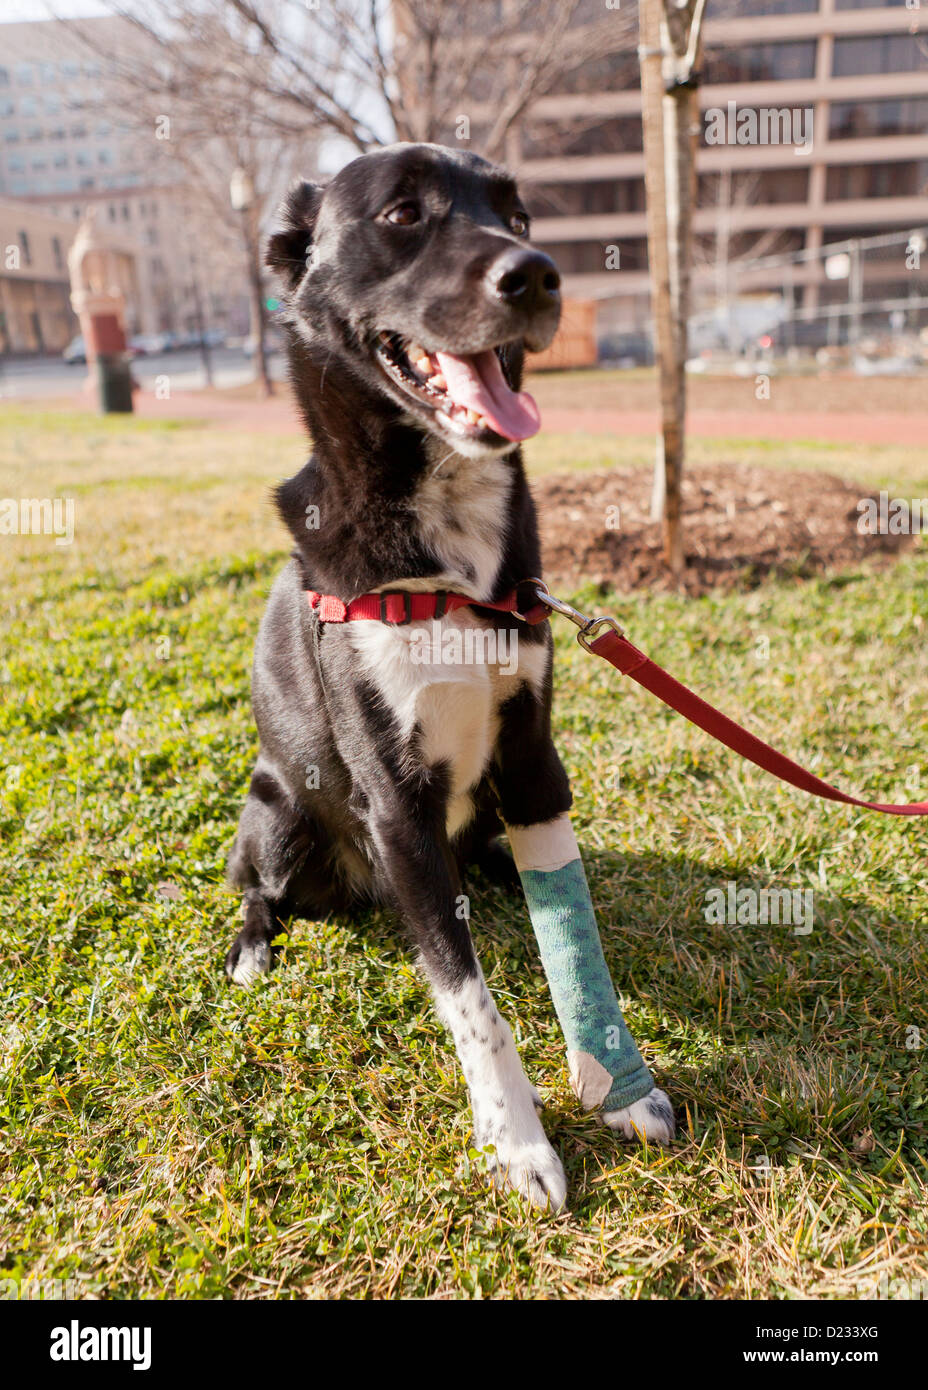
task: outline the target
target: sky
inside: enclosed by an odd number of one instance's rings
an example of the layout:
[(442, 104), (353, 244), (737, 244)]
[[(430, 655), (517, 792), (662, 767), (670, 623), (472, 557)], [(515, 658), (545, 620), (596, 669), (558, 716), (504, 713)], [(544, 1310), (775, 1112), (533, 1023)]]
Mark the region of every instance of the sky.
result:
[(107, 13), (105, 7), (96, 0), (0, 0), (0, 22), (13, 22), (48, 19), (56, 16), (66, 18), (83, 18)]
[[(107, 14), (111, 12), (100, 0), (0, 0), (0, 23), (50, 19), (55, 18), (84, 18)], [(358, 153), (355, 149), (339, 137), (322, 139), (318, 159), (320, 174), (332, 175)]]

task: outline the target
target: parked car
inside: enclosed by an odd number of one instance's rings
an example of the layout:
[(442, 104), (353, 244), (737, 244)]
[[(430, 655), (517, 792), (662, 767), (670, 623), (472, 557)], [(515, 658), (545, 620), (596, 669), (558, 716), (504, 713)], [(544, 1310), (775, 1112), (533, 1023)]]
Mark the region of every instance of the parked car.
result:
[(629, 332), (614, 332), (602, 338), (599, 343), (598, 361), (600, 366), (627, 369), (653, 365), (655, 359), (652, 341), (646, 332), (627, 331)]
[(174, 335), (166, 332), (133, 335), (129, 340), (129, 349), (135, 356), (148, 356), (159, 355), (173, 350), (175, 340)]
[(77, 334), (62, 351), (62, 356), (65, 362), (70, 365), (83, 364), (87, 362), (86, 346), (82, 334)]
[(196, 331), (186, 332), (177, 336), (175, 345), (178, 349), (189, 350), (200, 350), (202, 344), (211, 349), (224, 346), (225, 342), (223, 333), (217, 329), (210, 329), (203, 334), (201, 343), (201, 335)]
[[(284, 345), (281, 330), (274, 325), (270, 325), (266, 331), (265, 344), (267, 355), (281, 352)], [(251, 333), (243, 340), (242, 350), (247, 357), (251, 358), (256, 352), (257, 344), (255, 336)]]

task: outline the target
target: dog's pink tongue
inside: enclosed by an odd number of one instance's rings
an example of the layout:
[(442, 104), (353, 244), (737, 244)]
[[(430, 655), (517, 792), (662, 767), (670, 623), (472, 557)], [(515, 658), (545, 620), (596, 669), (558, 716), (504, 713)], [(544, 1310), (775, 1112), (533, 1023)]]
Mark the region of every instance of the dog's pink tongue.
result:
[(477, 411), (499, 435), (514, 441), (528, 439), (539, 431), (541, 421), (538, 408), (532, 396), (524, 392), (514, 392), (505, 380), (497, 354), (493, 349), (470, 356), (458, 356), (442, 352), (435, 354), (451, 400), (456, 404)]

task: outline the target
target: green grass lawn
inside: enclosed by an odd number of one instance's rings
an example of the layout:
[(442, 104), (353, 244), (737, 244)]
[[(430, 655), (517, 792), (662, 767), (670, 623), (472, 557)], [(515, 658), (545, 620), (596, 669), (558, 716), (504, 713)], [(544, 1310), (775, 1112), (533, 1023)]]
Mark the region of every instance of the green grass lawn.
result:
[[(568, 1169), (570, 1212), (551, 1218), (488, 1190), (473, 1153), (463, 1078), (396, 922), (389, 914), (293, 924), (274, 974), (248, 994), (228, 987), (220, 966), (239, 914), (222, 874), (257, 742), (247, 699), (251, 647), (268, 589), (288, 547), (268, 503), (268, 484), (299, 466), (302, 445), (284, 439), (4, 410), (0, 496), (75, 497), (75, 544), (0, 535), (4, 611), (0, 665), (0, 938), (4, 963), (0, 1015), (0, 1273), (27, 1280), (70, 1277), (85, 1294), (152, 1297), (427, 1296), (735, 1297), (850, 1296), (879, 1279), (928, 1279), (928, 833), (925, 826), (812, 801), (743, 764), (557, 632), (556, 740), (573, 779), (576, 821), (607, 953), (631, 1029), (678, 1111), (680, 1137), (669, 1152), (626, 1146), (578, 1110), (523, 902), (475, 883), (471, 920), (486, 974), (545, 1102), (545, 1124)], [(849, 572), (698, 600), (642, 594), (581, 601), (620, 613), (635, 641), (729, 712), (848, 790), (886, 800), (928, 799), (928, 546), (923, 542), (891, 570)], [(691, 456), (821, 467), (926, 497), (928, 473), (914, 451), (696, 441)], [(815, 929), (708, 924), (706, 892), (727, 883), (815, 890)], [(542, 439), (532, 456), (536, 468), (651, 460), (652, 442), (579, 438)]]

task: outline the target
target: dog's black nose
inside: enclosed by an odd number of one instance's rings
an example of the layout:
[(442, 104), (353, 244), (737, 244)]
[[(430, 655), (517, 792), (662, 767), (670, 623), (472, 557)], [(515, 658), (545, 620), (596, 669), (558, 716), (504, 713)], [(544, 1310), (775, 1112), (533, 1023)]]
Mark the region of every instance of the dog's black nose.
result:
[(530, 313), (550, 308), (559, 302), (560, 277), (554, 262), (540, 250), (520, 247), (511, 247), (492, 263), (487, 277), (493, 293), (506, 303)]

